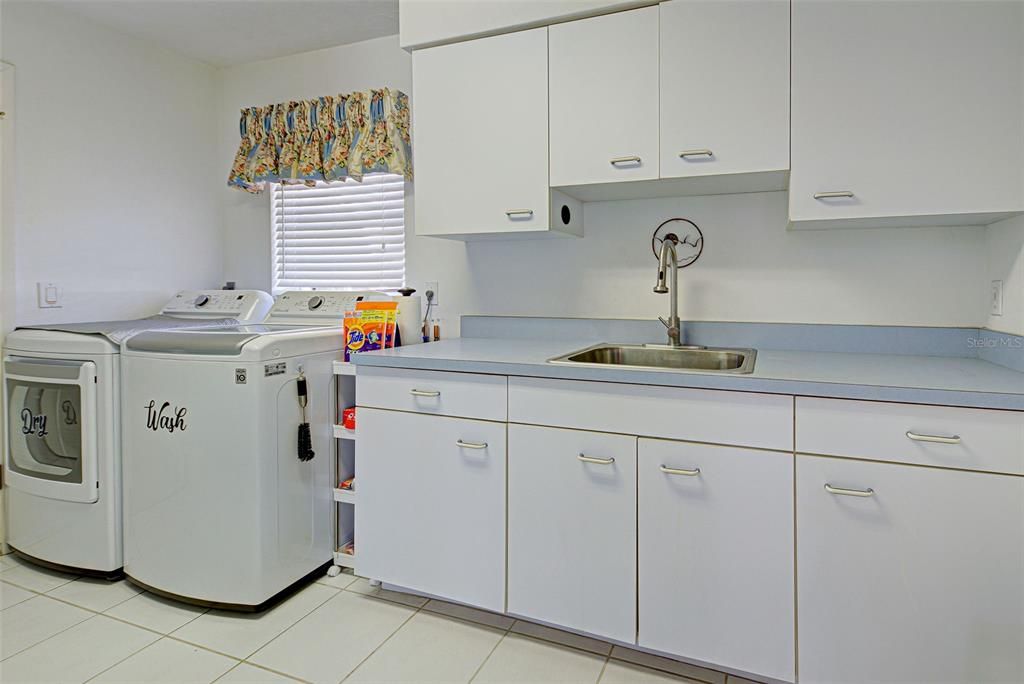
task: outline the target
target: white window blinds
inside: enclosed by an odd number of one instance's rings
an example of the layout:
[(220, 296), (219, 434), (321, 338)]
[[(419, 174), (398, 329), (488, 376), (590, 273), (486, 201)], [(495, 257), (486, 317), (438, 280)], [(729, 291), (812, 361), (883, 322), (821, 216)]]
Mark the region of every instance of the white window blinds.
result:
[(291, 289), (348, 289), (393, 291), (405, 286), (404, 197), (404, 178), (397, 174), (379, 173), (364, 176), (362, 182), (350, 180), (327, 183), (319, 182), (314, 187), (275, 183), (271, 195), (271, 209), (274, 240), (274, 294)]

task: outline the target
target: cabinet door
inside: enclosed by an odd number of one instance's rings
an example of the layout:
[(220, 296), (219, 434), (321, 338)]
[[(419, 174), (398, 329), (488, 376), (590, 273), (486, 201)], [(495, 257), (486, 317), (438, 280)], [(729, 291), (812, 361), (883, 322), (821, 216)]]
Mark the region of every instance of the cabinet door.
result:
[(649, 7), (550, 26), (550, 134), (551, 138), (550, 173), (552, 187), (594, 183), (658, 178), (658, 7)]
[(549, 217), (548, 147), (547, 28), (537, 29), (414, 51), (413, 56), (413, 134), (416, 174), (415, 226), (418, 235), (495, 234), (547, 229)]
[(509, 543), (508, 612), (627, 643), (635, 640), (636, 593), (636, 437), (519, 425), (509, 425)]
[(788, 0), (674, 0), (660, 4), (661, 96), (660, 103), (661, 153), (661, 177), (684, 177), (784, 170), (789, 168), (789, 36), (790, 6)]
[(792, 168), (790, 188), (790, 214), (792, 221), (894, 217), (910, 221), (914, 215), (979, 214), (1020, 210), (1024, 201), (1024, 103), (1021, 64), (1024, 57), (1024, 3), (995, 1), (953, 2), (866, 0), (794, 0), (792, 26)]
[(793, 479), (793, 454), (658, 440), (640, 439), (638, 456), (639, 514), (638, 534), (639, 646), (786, 681), (795, 681)]
[(358, 408), (356, 480), (358, 501), (356, 515), (356, 567), (360, 575), (494, 611), (504, 611), (505, 577), (506, 441), (505, 424), (374, 409)]
[(797, 456), (797, 496), (799, 669), (801, 682), (1024, 682), (1024, 478), (911, 466), (806, 456)]

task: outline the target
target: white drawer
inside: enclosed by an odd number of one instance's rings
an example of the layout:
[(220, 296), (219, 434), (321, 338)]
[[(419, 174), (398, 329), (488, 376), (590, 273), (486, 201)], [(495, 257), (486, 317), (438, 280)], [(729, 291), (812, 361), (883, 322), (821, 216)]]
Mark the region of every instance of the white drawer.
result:
[(509, 422), (553, 426), (692, 441), (739, 445), (769, 449), (791, 451), (793, 447), (793, 400), (792, 396), (581, 381), (513, 377), (509, 379)]
[(504, 376), (377, 367), (358, 367), (357, 372), (357, 405), (361, 406), (505, 422), (507, 417), (507, 378)]
[(798, 397), (796, 403), (796, 446), (798, 452), (850, 457), (873, 460), (1015, 474), (1024, 474), (1024, 412)]

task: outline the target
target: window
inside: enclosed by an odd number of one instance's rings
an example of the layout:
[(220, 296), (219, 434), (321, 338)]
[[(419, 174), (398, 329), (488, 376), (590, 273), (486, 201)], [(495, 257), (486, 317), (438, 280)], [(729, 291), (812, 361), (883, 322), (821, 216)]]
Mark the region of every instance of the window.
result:
[(404, 178), (397, 174), (379, 173), (366, 175), (361, 183), (353, 180), (318, 183), (314, 186), (274, 183), (271, 193), (271, 213), (274, 242), (273, 255), (273, 291), (275, 295), (287, 290), (320, 288), (325, 289), (395, 291), (405, 285), (404, 198)]

